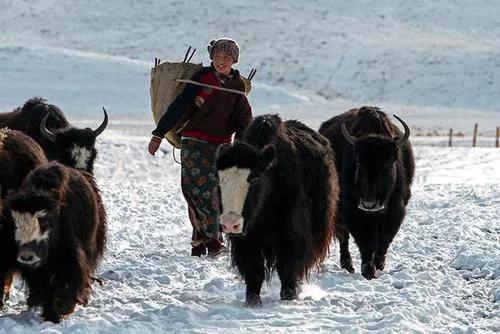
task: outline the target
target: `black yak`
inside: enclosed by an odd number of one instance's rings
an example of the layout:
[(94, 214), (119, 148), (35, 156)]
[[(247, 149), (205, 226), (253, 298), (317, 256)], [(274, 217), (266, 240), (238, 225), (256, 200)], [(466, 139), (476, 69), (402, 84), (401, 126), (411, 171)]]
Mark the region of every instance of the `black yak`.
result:
[[(17, 190), (28, 173), (37, 166), (47, 163), (47, 160), (41, 147), (30, 137), (19, 131), (6, 129), (0, 129), (0, 201), (6, 197), (8, 193)], [(15, 258), (7, 255), (13, 253), (14, 245), (7, 238), (7, 236), (0, 224), (0, 244), (6, 249), (6, 253), (0, 252), (0, 290), (0, 309), (3, 308), (5, 301), (8, 299), (13, 275), (15, 270)]]
[(45, 100), (41, 98), (32, 98), (23, 105), (8, 113), (0, 113), (0, 128), (6, 127), (21, 131), (30, 136), (43, 148), (49, 160), (56, 160), (68, 166), (93, 173), (93, 167), (97, 152), (95, 148), (95, 143), (96, 139), (106, 128), (108, 121), (108, 116), (104, 109), (104, 119), (101, 125), (95, 131), (89, 128), (81, 129), (73, 127), (70, 125), (62, 111), (55, 105), (47, 104)]
[(281, 283), (281, 300), (297, 299), (297, 288), (300, 281), (307, 277), (310, 269), (320, 265), (328, 253), (331, 240), (334, 235), (339, 188), (333, 153), (327, 139), (298, 121), (283, 121), (276, 115), (257, 116), (245, 132), (243, 142), (237, 142), (232, 146), (227, 144), (220, 147), (217, 160), (217, 167), (220, 180), (222, 214), (220, 220), (223, 232), (228, 233), (231, 247), (232, 263), (246, 281), (246, 304), (252, 306), (261, 305), (260, 293), (263, 281), (269, 278), (276, 267)]
[[(97, 186), (92, 175), (86, 172), (73, 169), (56, 162), (51, 162), (33, 170), (25, 179), (18, 191), (4, 199), (1, 222), (2, 229), (14, 243), (16, 265), (28, 289), (28, 307), (41, 306), (43, 310), (42, 317), (47, 321), (57, 322), (72, 313), (76, 304), (86, 305), (89, 299), (91, 288), (91, 279), (102, 257), (106, 242), (106, 215)], [(12, 247), (7, 250), (0, 249), (0, 252), (12, 251)]]
[(405, 208), (411, 196), (411, 184), (413, 179), (415, 164), (411, 145), (409, 141), (410, 130), (404, 121), (395, 116), (402, 124), (405, 130), (404, 134), (391, 122), (386, 114), (376, 107), (363, 107), (348, 111), (325, 122), (321, 125), (319, 132), (329, 139), (335, 152), (337, 168), (339, 175), (341, 189), (340, 212), (341, 216), (340, 243), (341, 266), (350, 272), (354, 272), (348, 247), (349, 233), (353, 236), (361, 255), (361, 271), (363, 276), (369, 279), (375, 278), (376, 270), (384, 270), (387, 249), (398, 231), (406, 213)]

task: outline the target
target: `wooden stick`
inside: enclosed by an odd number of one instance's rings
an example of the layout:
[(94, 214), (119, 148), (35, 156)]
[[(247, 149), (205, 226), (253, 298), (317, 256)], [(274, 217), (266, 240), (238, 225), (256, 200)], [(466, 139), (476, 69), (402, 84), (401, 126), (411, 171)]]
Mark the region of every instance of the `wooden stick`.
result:
[(452, 141), (453, 129), (450, 129), (449, 132), (449, 142), (448, 146), (451, 147), (452, 147)]
[(208, 84), (205, 84), (188, 79), (174, 79), (174, 81), (178, 82), (191, 84), (199, 86), (212, 88), (212, 89), (224, 91), (238, 94), (242, 95), (246, 95), (246, 93), (242, 91), (231, 89), (221, 87)]
[(496, 146), (494, 147), (498, 148), (499, 146), (500, 129), (500, 127), (497, 127), (496, 130)]
[(191, 49), (191, 47), (190, 45), (187, 51), (183, 60), (183, 63), (185, 63), (188, 57), (189, 53)]
[(472, 147), (476, 147), (477, 137), (478, 128), (478, 124), (476, 123), (474, 127), (473, 138), (473, 140)]
[(188, 64), (191, 60), (193, 56), (196, 51), (196, 48), (194, 48), (190, 56), (189, 55), (189, 59), (187, 60)]

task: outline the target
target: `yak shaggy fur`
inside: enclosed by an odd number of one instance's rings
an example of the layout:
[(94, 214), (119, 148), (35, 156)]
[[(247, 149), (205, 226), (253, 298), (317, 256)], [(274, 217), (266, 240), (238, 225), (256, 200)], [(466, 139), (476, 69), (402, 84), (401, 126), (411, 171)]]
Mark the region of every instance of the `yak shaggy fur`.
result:
[(278, 115), (263, 115), (255, 118), (246, 130), (243, 141), (230, 146), (222, 146), (219, 151), (217, 166), (219, 172), (235, 168), (249, 171), (247, 194), (245, 198), (242, 214), (244, 225), (242, 234), (230, 236), (232, 263), (246, 281), (246, 303), (252, 306), (261, 305), (260, 292), (264, 280), (270, 278), (273, 271), (277, 270), (281, 283), (281, 300), (297, 299), (297, 288), (299, 283), (308, 276), (310, 269), (319, 267), (329, 252), (329, 246), (335, 233), (337, 203), (339, 196), (339, 188), (333, 153), (327, 139), (305, 125), (297, 121), (282, 121)]
[(43, 310), (42, 316), (45, 320), (57, 322), (72, 313), (76, 304), (87, 304), (90, 296), (92, 276), (102, 258), (106, 243), (106, 215), (99, 191), (92, 175), (86, 172), (73, 169), (56, 162), (51, 162), (35, 169), (28, 175), (17, 192), (7, 197), (3, 204), (2, 217), (2, 224), (10, 236), (11, 240), (15, 240), (20, 223), (27, 223), (26, 219), (20, 222), (19, 218), (30, 213), (30, 222), (40, 226), (32, 229), (49, 238), (42, 238), (40, 243), (36, 240), (25, 244), (15, 241), (16, 259), (23, 247), (31, 247), (41, 260), (36, 266), (19, 265), (21, 276), (26, 283), (28, 291), (28, 307), (41, 306)]
[[(348, 246), (350, 233), (358, 246), (361, 256), (361, 272), (364, 277), (371, 279), (376, 277), (376, 270), (384, 270), (387, 250), (398, 231), (406, 213), (406, 207), (411, 196), (411, 187), (415, 166), (411, 144), (408, 139), (410, 132), (406, 124), (404, 134), (391, 122), (388, 116), (377, 107), (362, 107), (358, 109), (353, 109), (332, 118), (321, 125), (319, 132), (329, 139), (335, 152), (337, 169), (339, 173), (342, 194), (339, 207), (341, 222), (339, 228), (341, 267), (353, 273), (354, 271)], [(376, 203), (376, 210), (367, 209), (364, 203)], [(347, 134), (343, 134), (343, 127)]]

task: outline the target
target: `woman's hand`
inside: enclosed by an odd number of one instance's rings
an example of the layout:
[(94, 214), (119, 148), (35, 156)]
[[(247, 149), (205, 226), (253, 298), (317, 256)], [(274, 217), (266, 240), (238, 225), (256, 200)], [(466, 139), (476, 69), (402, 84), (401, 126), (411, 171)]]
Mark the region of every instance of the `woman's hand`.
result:
[(154, 136), (153, 136), (150, 141), (148, 145), (148, 150), (150, 154), (154, 156), (158, 149), (159, 149), (161, 142), (162, 139), (160, 137)]

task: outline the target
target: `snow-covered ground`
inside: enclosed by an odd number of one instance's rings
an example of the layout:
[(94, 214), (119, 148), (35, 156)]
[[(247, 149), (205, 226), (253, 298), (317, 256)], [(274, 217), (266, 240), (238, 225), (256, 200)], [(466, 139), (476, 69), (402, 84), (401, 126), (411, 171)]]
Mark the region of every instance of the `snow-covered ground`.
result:
[(254, 309), (243, 307), (245, 286), (229, 265), (228, 255), (215, 259), (190, 257), (190, 228), (186, 213), (186, 207), (179, 188), (179, 168), (166, 148), (155, 158), (146, 153), (147, 137), (132, 138), (108, 134), (99, 142), (100, 156), (95, 170), (108, 211), (110, 224), (108, 253), (99, 273), (105, 280), (104, 286), (97, 286), (88, 308), (79, 307), (75, 314), (61, 324), (41, 323), (38, 313), (25, 311), (24, 294), (15, 290), (5, 316), (0, 316), (0, 333), (61, 332), (65, 333), (172, 332), (219, 333), (341, 331), (381, 330), (386, 331), (455, 332), (500, 331), (500, 196), (499, 150), (491, 148), (439, 148), (420, 146), (416, 148), (417, 172), (407, 218), (390, 249), (387, 268), (378, 280), (367, 281), (359, 273), (359, 257), (356, 246), (351, 245), (355, 259), (356, 274), (349, 274), (338, 267), (338, 246), (332, 244), (332, 253), (320, 273), (314, 273), (296, 302), (279, 301), (279, 279), (275, 279), (263, 289), (263, 309)]
[[(42, 323), (37, 311), (26, 311), (22, 284), (18, 281), (7, 308), (0, 316), (0, 333), (110, 333), (189, 332), (202, 333), (379, 331), (452, 332), (500, 332), (500, 150), (492, 148), (500, 111), (500, 7), (496, 1), (410, 1), (406, 0), (352, 1), (196, 1), (0, 0), (0, 111), (9, 111), (37, 94), (62, 107), (69, 119), (79, 126), (97, 126), (102, 119), (101, 105), (110, 112), (110, 126), (98, 141), (99, 155), (95, 171), (109, 213), (109, 248), (99, 273), (105, 280), (105, 286), (96, 286), (91, 303), (60, 324)], [(296, 302), (280, 302), (278, 279), (263, 288), (263, 309), (250, 309), (243, 306), (245, 285), (229, 267), (228, 256), (215, 259), (189, 257), (190, 228), (179, 184), (179, 170), (166, 143), (157, 157), (149, 157), (145, 149), (152, 124), (149, 100), (149, 72), (155, 56), (167, 60), (181, 60), (189, 44), (199, 49), (193, 60), (207, 64), (205, 45), (213, 37), (230, 36), (241, 42), (241, 60), (237, 67), (246, 75), (253, 66), (259, 69), (249, 98), (255, 114), (280, 113), (284, 118), (297, 118), (314, 127), (339, 112), (368, 103), (403, 117), (416, 132), (446, 134), (450, 127), (466, 135), (453, 141), (458, 147), (446, 148), (447, 137), (412, 137), (417, 161), (416, 178), (406, 221), (391, 247), (386, 270), (378, 280), (366, 281), (359, 273), (352, 275), (339, 269), (337, 245), (332, 244), (332, 253), (321, 272), (313, 274)], [(473, 123), (479, 123), (479, 148), (470, 148)], [(360, 265), (356, 247), (351, 245), (357, 271)]]

